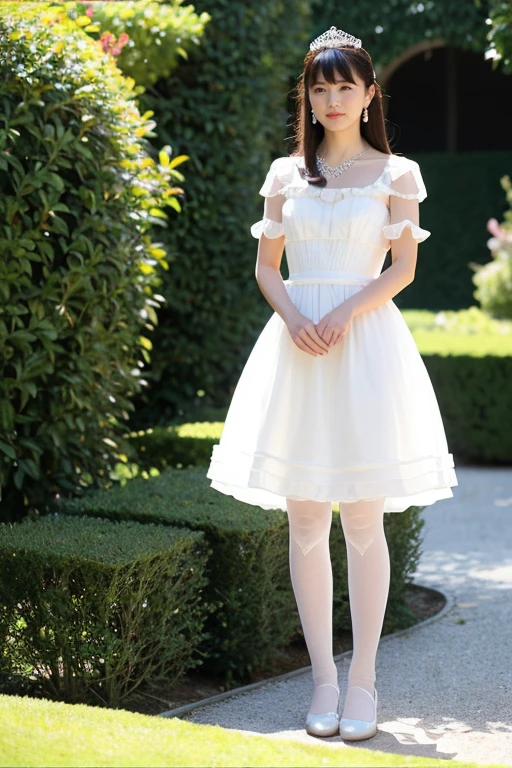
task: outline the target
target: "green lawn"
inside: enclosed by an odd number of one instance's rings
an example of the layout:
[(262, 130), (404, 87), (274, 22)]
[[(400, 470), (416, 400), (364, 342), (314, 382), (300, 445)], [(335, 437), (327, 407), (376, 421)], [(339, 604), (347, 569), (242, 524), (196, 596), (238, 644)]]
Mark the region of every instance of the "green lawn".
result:
[[(99, 766), (103, 768), (129, 766), (355, 766), (382, 766), (439, 767), (440, 760), (377, 752), (358, 747), (351, 747), (340, 741), (336, 750), (332, 746), (298, 744), (291, 741), (247, 735), (217, 726), (206, 726), (187, 722), (180, 719), (135, 714), (127, 711), (51, 702), (25, 697), (0, 695), (0, 763), (4, 768), (14, 766)], [(475, 764), (450, 761), (452, 768), (477, 768)]]
[(401, 312), (409, 328), (422, 355), (438, 354), (442, 355), (469, 355), (477, 357), (488, 355), (499, 356), (512, 356), (512, 321), (496, 321), (475, 307), (471, 307), (466, 310), (441, 312), (437, 313), (426, 310), (402, 310)]

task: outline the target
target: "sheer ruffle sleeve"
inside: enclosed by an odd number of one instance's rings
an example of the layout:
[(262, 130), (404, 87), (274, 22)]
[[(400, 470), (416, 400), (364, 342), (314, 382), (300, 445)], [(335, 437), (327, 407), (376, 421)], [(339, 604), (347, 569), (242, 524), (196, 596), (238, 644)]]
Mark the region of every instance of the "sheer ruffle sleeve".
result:
[(388, 185), (390, 194), (403, 199), (423, 201), (427, 196), (426, 188), (421, 173), (419, 165), (417, 162), (403, 156), (391, 155), (387, 172), (388, 176)]
[(408, 219), (401, 220), (402, 221), (384, 226), (382, 230), (383, 233), (388, 240), (398, 239), (401, 235), (405, 227), (410, 227), (413, 238), (419, 242), (422, 242), (428, 238), (431, 234), (431, 232), (421, 227)]
[(383, 236), (389, 240), (398, 239), (406, 228), (409, 228), (413, 238), (419, 243), (424, 241), (431, 235), (430, 231), (419, 226), (419, 202), (423, 201), (427, 196), (426, 188), (417, 162), (402, 156), (394, 156), (388, 171), (388, 181), (390, 221), (382, 230)]
[(259, 193), (265, 198), (264, 205), (263, 218), (251, 226), (250, 231), (255, 238), (259, 239), (262, 234), (271, 239), (277, 238), (285, 234), (282, 221), (282, 208), (285, 198), (280, 192), (290, 180), (293, 169), (291, 158), (287, 157), (281, 157), (272, 162)]
[(282, 222), (278, 222), (266, 217), (253, 224), (250, 229), (251, 233), (255, 238), (259, 239), (263, 233), (268, 239), (274, 239), (279, 237), (284, 234), (284, 230)]
[(293, 174), (293, 159), (289, 156), (285, 156), (276, 159), (272, 162), (268, 171), (264, 182), (258, 193), (265, 197), (272, 197), (280, 193), (284, 186), (292, 180)]

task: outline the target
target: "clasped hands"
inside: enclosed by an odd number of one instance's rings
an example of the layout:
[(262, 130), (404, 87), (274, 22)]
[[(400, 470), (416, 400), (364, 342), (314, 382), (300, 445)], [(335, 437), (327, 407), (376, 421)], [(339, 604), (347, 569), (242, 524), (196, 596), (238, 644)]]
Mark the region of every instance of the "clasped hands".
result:
[(348, 332), (353, 318), (354, 311), (351, 305), (346, 301), (325, 315), (316, 324), (311, 320), (300, 313), (285, 321), (293, 341), (300, 349), (314, 356), (327, 354), (329, 350), (341, 341)]

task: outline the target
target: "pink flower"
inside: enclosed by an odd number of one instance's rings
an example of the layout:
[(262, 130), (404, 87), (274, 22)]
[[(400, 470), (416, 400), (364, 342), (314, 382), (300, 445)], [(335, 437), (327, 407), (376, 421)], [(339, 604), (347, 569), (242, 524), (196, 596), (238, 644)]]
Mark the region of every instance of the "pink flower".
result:
[(502, 235), (502, 231), (498, 222), (495, 218), (491, 218), (487, 224), (487, 228), (489, 232), (497, 238), (501, 239)]
[(109, 53), (114, 56), (119, 55), (125, 43), (129, 40), (129, 36), (125, 33), (122, 33), (117, 41), (114, 35), (109, 32), (104, 32), (99, 40), (104, 53)]

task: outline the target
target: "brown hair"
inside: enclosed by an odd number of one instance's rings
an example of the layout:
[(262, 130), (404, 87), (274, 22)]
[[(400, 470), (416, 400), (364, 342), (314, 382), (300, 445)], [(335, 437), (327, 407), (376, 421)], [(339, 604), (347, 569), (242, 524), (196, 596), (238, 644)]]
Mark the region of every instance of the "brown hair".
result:
[(325, 48), (319, 51), (308, 51), (304, 61), (304, 68), (296, 88), (297, 117), (295, 135), (295, 150), (292, 155), (303, 155), (306, 169), (313, 179), (308, 179), (309, 183), (323, 187), (328, 181), (320, 174), (316, 161), (316, 151), (324, 135), (324, 128), (320, 122), (313, 124), (311, 118), (311, 103), (309, 97), (310, 84), (315, 82), (320, 71), (328, 83), (335, 84), (337, 72), (346, 80), (355, 84), (353, 72), (357, 74), (367, 88), (373, 83), (375, 87), (375, 94), (368, 107), (368, 122), (361, 121), (361, 135), (372, 147), (386, 154), (392, 154), (388, 141), (382, 105), (382, 91), (373, 74), (374, 70), (370, 56), (364, 48), (355, 48), (351, 46), (333, 48)]

